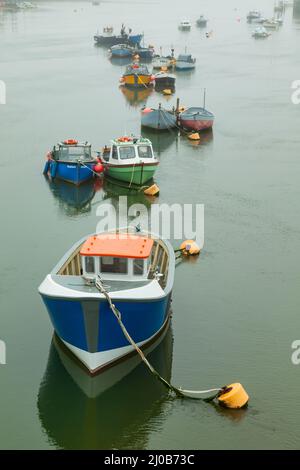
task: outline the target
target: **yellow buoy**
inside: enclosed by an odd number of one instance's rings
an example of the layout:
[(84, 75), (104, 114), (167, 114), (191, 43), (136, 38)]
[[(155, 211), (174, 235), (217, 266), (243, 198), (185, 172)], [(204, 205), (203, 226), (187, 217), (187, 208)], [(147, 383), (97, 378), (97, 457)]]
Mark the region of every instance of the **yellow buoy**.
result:
[(194, 240), (186, 240), (180, 245), (180, 249), (184, 255), (190, 256), (191, 255), (198, 255), (200, 252), (200, 248)]
[(168, 71), (168, 67), (164, 66), (161, 67), (161, 72), (167, 72)]
[(188, 137), (191, 140), (196, 141), (200, 141), (201, 139), (199, 133), (191, 133), (193, 134), (189, 134)]
[(246, 406), (249, 400), (249, 397), (242, 385), (239, 383), (234, 383), (227, 386), (221, 394), (219, 395), (218, 400), (220, 404), (228, 408), (238, 409)]
[(147, 195), (154, 196), (158, 196), (160, 190), (158, 186), (155, 184), (153, 184), (153, 185), (144, 190), (144, 194)]
[(172, 90), (168, 89), (164, 89), (163, 92), (164, 95), (172, 95)]

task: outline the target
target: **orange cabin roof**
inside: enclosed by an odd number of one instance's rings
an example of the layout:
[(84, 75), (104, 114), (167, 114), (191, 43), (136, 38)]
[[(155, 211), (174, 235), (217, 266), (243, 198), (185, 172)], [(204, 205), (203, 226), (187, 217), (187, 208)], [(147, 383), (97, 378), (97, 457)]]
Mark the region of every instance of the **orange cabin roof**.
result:
[(145, 259), (149, 257), (153, 246), (153, 240), (145, 237), (127, 234), (106, 234), (102, 235), (92, 236), (85, 241), (80, 251), (80, 255), (87, 256), (105, 256), (127, 258), (138, 258)]

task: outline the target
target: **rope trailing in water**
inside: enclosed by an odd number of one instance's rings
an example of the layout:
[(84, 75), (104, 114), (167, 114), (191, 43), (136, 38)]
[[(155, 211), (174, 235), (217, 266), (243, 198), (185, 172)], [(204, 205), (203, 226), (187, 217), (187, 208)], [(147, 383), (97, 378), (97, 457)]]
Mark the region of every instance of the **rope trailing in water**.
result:
[[(150, 363), (147, 359), (142, 351), (135, 342), (128, 332), (125, 326), (122, 321), (121, 313), (117, 308), (112, 301), (109, 294), (106, 289), (100, 276), (98, 274), (95, 284), (96, 288), (104, 295), (108, 303), (110, 308), (117, 320), (122, 330), (124, 335), (140, 356), (142, 360), (154, 376), (159, 380), (171, 391), (175, 393), (177, 397), (186, 398), (196, 399), (200, 399), (206, 401), (210, 401), (217, 397), (224, 388), (217, 388), (206, 390), (200, 391), (186, 390), (176, 387), (171, 384), (158, 373)], [(204, 398), (199, 395), (214, 393), (210, 398)]]

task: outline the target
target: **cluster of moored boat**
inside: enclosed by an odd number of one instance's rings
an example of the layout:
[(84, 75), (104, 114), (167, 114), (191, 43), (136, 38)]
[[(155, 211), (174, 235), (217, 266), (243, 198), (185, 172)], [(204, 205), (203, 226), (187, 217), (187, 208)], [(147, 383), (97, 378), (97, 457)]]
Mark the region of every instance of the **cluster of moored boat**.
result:
[(248, 13), (247, 17), (247, 21), (252, 24), (257, 24), (256, 28), (252, 31), (252, 36), (257, 39), (263, 38), (261, 39), (267, 38), (271, 35), (270, 30), (277, 31), (279, 27), (283, 25), (283, 17), (285, 9), (285, 5), (284, 2), (279, 2), (279, 4), (274, 6), (274, 16), (271, 18), (267, 18), (262, 15), (261, 11), (257, 10), (252, 10)]

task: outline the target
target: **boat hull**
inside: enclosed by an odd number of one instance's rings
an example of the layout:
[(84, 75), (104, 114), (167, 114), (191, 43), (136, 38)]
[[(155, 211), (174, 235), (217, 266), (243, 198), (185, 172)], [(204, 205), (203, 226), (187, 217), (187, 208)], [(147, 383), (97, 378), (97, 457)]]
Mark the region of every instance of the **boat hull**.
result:
[(124, 165), (107, 165), (106, 170), (106, 174), (110, 177), (122, 181), (137, 185), (142, 185), (148, 181), (153, 178), (154, 175), (157, 168), (158, 162), (154, 163), (148, 164)]
[[(131, 355), (134, 349), (128, 342), (123, 333), (106, 300), (69, 299), (53, 298), (41, 295), (45, 304), (55, 331), (58, 336), (64, 343), (92, 373), (98, 373)], [(162, 298), (150, 301), (122, 300), (113, 302), (121, 313), (123, 323), (135, 342), (141, 347), (154, 340), (163, 330), (169, 318), (171, 293)]]
[(175, 69), (179, 71), (183, 71), (194, 70), (196, 66), (195, 63), (189, 63), (181, 62), (177, 61), (175, 67)]
[(133, 52), (132, 50), (124, 48), (120, 48), (118, 49), (112, 49), (111, 52), (111, 56), (116, 58), (131, 57)]
[(126, 44), (133, 46), (139, 45), (143, 37), (142, 33), (141, 35), (123, 36), (106, 36), (96, 35), (94, 36), (94, 40), (97, 45), (100, 45), (106, 47), (113, 47), (111, 46), (117, 45), (121, 43)]
[(212, 128), (214, 123), (214, 119), (194, 119), (196, 120), (190, 119), (180, 119), (181, 126), (185, 128), (185, 129), (199, 131)]
[(85, 166), (75, 162), (73, 163), (62, 162), (53, 160), (51, 160), (49, 166), (49, 174), (52, 178), (56, 178), (76, 185), (79, 185), (87, 181), (92, 179), (94, 177), (93, 168), (96, 162), (88, 162), (84, 164)]
[(165, 130), (176, 127), (177, 119), (175, 114), (161, 109), (162, 110), (154, 110), (147, 112), (142, 111), (141, 116), (141, 126), (149, 128), (159, 130)]
[(152, 79), (151, 75), (135, 74), (132, 74), (128, 75), (124, 75), (123, 78), (123, 84), (126, 86), (136, 88), (142, 88), (150, 86), (152, 83)]

